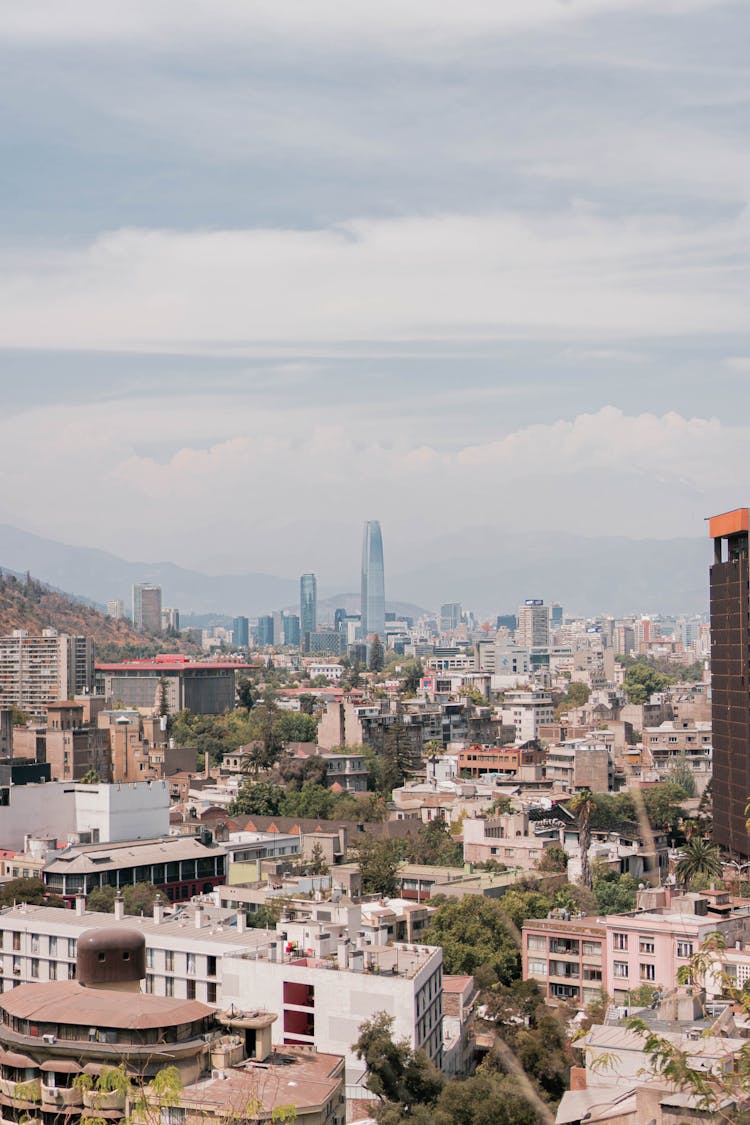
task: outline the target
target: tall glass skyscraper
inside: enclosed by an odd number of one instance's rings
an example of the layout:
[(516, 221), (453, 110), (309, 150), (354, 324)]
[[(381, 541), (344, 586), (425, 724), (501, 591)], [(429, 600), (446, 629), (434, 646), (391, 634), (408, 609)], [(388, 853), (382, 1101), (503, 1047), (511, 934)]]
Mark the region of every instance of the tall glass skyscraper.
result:
[(364, 638), (372, 634), (377, 634), (384, 640), (385, 630), (384, 569), (382, 535), (379, 520), (365, 522), (364, 526), (361, 583), (361, 631)]
[(315, 573), (302, 574), (300, 581), (300, 631), (303, 641), (307, 634), (315, 632), (317, 628), (317, 583)]

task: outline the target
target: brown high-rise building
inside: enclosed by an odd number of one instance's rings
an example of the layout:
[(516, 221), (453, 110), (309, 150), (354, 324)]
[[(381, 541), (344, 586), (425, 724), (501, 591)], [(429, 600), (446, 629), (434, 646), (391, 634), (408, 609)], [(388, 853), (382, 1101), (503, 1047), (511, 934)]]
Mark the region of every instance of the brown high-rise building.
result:
[(713, 838), (721, 846), (736, 854), (750, 856), (750, 836), (747, 830), (745, 809), (750, 797), (750, 581), (748, 555), (749, 509), (742, 508), (711, 518), (708, 531), (714, 542), (714, 562), (710, 570), (713, 761)]

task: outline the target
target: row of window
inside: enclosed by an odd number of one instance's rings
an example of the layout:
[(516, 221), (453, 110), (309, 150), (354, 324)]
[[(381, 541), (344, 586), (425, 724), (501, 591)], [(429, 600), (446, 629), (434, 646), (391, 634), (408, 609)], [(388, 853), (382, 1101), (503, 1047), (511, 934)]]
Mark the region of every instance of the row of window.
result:
[[(638, 950), (640, 954), (655, 955), (655, 940), (653, 936), (638, 935)], [(617, 951), (628, 951), (629, 945), (629, 935), (625, 933), (612, 933), (612, 948)], [(685, 959), (693, 956), (694, 948), (694, 942), (681, 940), (677, 942), (676, 948), (677, 952), (677, 957)]]
[[(59, 938), (55, 935), (41, 935), (32, 933), (29, 937), (29, 946), (32, 954), (39, 954), (45, 952), (51, 957), (67, 954), (68, 958), (76, 958), (76, 938)], [(22, 949), (22, 932), (18, 930), (0, 930), (0, 952), (5, 950), (19, 953)]]

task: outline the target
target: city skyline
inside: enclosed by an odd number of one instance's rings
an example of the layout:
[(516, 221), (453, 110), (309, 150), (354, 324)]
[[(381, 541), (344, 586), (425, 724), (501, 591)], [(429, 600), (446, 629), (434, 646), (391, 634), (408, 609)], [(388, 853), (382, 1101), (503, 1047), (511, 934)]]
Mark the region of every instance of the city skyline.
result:
[[(149, 554), (213, 572), (323, 570), (319, 554), (341, 536), (342, 513), (376, 511), (389, 528), (389, 569), (397, 551), (414, 555), (450, 511), (450, 530), (473, 542), (482, 526), (502, 523), (504, 532), (698, 538), (703, 517), (742, 499), (729, 495), (748, 474), (747, 167), (744, 121), (748, 11), (727, 0), (675, 0), (666, 9), (631, 1), (469, 3), (450, 11), (419, 4), (345, 13), (315, 0), (294, 18), (263, 4), (138, 5), (104, 20), (91, 0), (31, 0), (0, 13), (8, 101), (16, 110), (0, 127), (9, 159), (0, 224), (4, 409), (0, 424), (0, 522), (130, 557), (146, 542)], [(86, 481), (87, 505), (63, 507), (49, 481)], [(273, 465), (273, 488), (246, 490)], [(486, 513), (490, 493), (502, 496), (501, 515)]]

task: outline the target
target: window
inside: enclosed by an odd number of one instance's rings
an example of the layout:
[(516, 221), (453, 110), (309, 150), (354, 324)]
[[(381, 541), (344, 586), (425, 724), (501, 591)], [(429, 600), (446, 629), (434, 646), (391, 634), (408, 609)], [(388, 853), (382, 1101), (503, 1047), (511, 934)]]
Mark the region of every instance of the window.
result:
[(12, 945), (13, 951), (20, 951), (21, 947), (21, 935), (20, 931), (13, 931), (13, 940)]
[(602, 981), (602, 970), (598, 967), (583, 966), (583, 979), (586, 981)]
[(653, 938), (641, 936), (639, 938), (639, 952), (642, 954), (653, 955), (655, 952), (655, 943)]
[(30, 974), (32, 978), (39, 978), (39, 967), (40, 963), (38, 958), (32, 958), (30, 966)]
[(655, 981), (655, 965), (651, 963), (640, 963), (640, 979), (643, 981), (651, 982)]
[(167, 977), (165, 980), (165, 995), (170, 997), (174, 995), (174, 979), (171, 977)]
[(207, 992), (206, 999), (208, 1003), (216, 1003), (217, 993), (217, 986), (215, 982), (210, 982), (207, 986)]
[(613, 964), (613, 973), (614, 977), (622, 979), (627, 979), (629, 974), (629, 967), (627, 962), (623, 962), (615, 961)]
[(583, 956), (596, 957), (601, 956), (601, 942), (583, 941), (582, 946), (582, 950)]
[(146, 967), (151, 970), (154, 966), (154, 961), (153, 948), (148, 947), (146, 951)]
[(624, 933), (613, 933), (613, 949), (621, 951), (627, 951), (628, 947), (628, 935)]
[(57, 980), (57, 963), (53, 961), (50, 961), (48, 966), (49, 980)]
[(187, 989), (186, 993), (187, 999), (194, 1000), (196, 996), (196, 984), (194, 979), (189, 979), (186, 983)]
[(57, 936), (49, 936), (49, 953), (50, 957), (56, 956), (57, 952)]
[(217, 966), (217, 960), (216, 956), (208, 955), (206, 961), (207, 959), (207, 964), (206, 971), (208, 976), (212, 977), (216, 976)]
[(677, 941), (677, 958), (689, 958), (693, 956), (694, 948), (693, 942), (685, 941)]
[(68, 938), (68, 958), (76, 958), (76, 938)]
[(165, 953), (165, 970), (168, 972), (174, 972), (174, 951), (168, 949)]
[(530, 958), (528, 962), (528, 969), (529, 975), (538, 976), (547, 976), (547, 965), (545, 960), (537, 958)]
[(547, 940), (545, 936), (529, 934), (527, 938), (527, 948), (529, 952), (546, 952), (547, 946)]
[(188, 952), (186, 956), (187, 958), (187, 972), (188, 976), (194, 976), (196, 971), (196, 957), (195, 953)]

